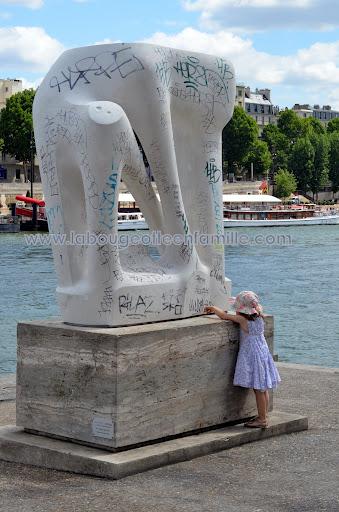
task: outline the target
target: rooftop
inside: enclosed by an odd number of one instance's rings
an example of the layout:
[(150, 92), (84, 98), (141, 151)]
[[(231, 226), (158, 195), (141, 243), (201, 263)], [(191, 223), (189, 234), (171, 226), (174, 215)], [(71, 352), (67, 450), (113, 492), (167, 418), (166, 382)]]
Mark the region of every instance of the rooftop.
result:
[(271, 102), (268, 100), (263, 98), (262, 94), (250, 93), (250, 97), (245, 97), (245, 103), (250, 103), (266, 105), (271, 105)]

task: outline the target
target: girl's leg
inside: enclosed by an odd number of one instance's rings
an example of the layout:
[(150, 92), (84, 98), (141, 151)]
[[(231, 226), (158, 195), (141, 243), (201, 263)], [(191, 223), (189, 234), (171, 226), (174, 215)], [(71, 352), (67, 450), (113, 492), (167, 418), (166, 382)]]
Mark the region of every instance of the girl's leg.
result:
[(258, 413), (257, 417), (249, 421), (244, 424), (245, 427), (268, 428), (268, 419), (267, 419), (269, 400), (269, 396), (268, 391), (262, 391), (254, 389), (253, 390), (255, 394)]
[(262, 391), (254, 389), (255, 397), (256, 397), (256, 401), (258, 413), (258, 417), (257, 419), (261, 422), (266, 423), (267, 421), (267, 402), (266, 395), (267, 391)]
[(266, 415), (268, 415), (269, 407), (269, 393), (267, 389), (265, 392), (266, 408)]

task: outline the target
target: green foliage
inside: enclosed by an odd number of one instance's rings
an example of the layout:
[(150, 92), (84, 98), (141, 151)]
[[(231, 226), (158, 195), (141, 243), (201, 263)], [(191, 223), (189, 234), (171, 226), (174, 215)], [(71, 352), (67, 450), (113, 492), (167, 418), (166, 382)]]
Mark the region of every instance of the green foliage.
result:
[(255, 176), (256, 175), (264, 174), (270, 169), (272, 164), (272, 160), (270, 152), (269, 152), (267, 143), (263, 141), (257, 139), (252, 145), (248, 154), (244, 162), (246, 169), (250, 172), (251, 167), (251, 163), (253, 163), (253, 168)]
[(330, 147), (329, 152), (329, 177), (332, 183), (332, 190), (335, 194), (339, 189), (339, 131), (334, 131), (330, 133), (329, 140)]
[(262, 140), (266, 142), (271, 155), (272, 161), (272, 165), (273, 173), (277, 169), (282, 168), (286, 168), (288, 164), (288, 157), (290, 150), (290, 144), (288, 139), (280, 130), (277, 126), (271, 124), (264, 127), (262, 135)]
[(328, 179), (329, 148), (329, 144), (328, 137), (324, 134), (318, 134), (314, 132), (311, 136), (310, 140), (314, 150), (314, 156), (313, 167), (309, 183), (309, 187), (314, 194), (318, 195), (319, 189), (327, 183)]
[(280, 130), (277, 126), (272, 124), (269, 124), (264, 127), (262, 134), (262, 139), (267, 142), (270, 151), (283, 150), (287, 150), (288, 148), (289, 142), (287, 138)]
[(312, 136), (312, 134), (321, 135), (326, 133), (325, 127), (324, 126), (319, 119), (312, 117), (310, 117), (305, 119), (301, 119), (303, 131), (303, 136)]
[(339, 118), (335, 118), (328, 122), (327, 128), (327, 132), (329, 133), (333, 133), (334, 132), (339, 131)]
[(290, 157), (289, 168), (294, 174), (297, 180), (298, 187), (302, 192), (306, 192), (308, 188), (312, 175), (314, 164), (315, 151), (309, 139), (305, 137), (297, 139), (294, 145)]
[(281, 112), (279, 116), (277, 125), (281, 133), (287, 138), (290, 143), (295, 143), (297, 139), (304, 135), (303, 132), (303, 123), (300, 117), (292, 110), (285, 109), (287, 110)]
[(4, 142), (3, 151), (13, 156), (18, 160), (24, 162), (30, 161), (31, 157), (31, 135), (33, 126), (32, 121), (32, 108), (35, 92), (30, 89), (18, 93), (12, 96), (7, 100), (5, 108), (0, 112), (0, 136)]
[(0, 140), (0, 152), (2, 152), (3, 151), (4, 143), (3, 139), (1, 137)]
[(258, 128), (256, 122), (240, 107), (235, 107), (233, 116), (231, 120), (224, 129), (222, 134), (223, 152), (223, 163), (228, 169), (234, 172), (243, 165), (253, 145), (257, 139), (258, 133)]
[(275, 181), (276, 185), (275, 190), (275, 195), (280, 198), (285, 198), (289, 197), (292, 193), (296, 191), (297, 186), (297, 182), (294, 174), (285, 169), (279, 169), (275, 176)]
[(326, 184), (328, 177), (328, 159), (329, 147), (328, 136), (323, 125), (318, 119), (314, 118), (300, 119), (294, 111), (290, 110), (286, 110), (280, 114), (277, 126), (266, 126), (263, 132), (263, 137), (267, 142), (272, 155), (273, 163), (273, 171), (278, 168), (288, 169), (293, 172), (297, 179), (298, 187), (305, 192), (310, 189), (317, 195), (321, 187)]
[[(319, 190), (328, 182), (329, 176), (333, 184), (333, 190), (339, 190), (339, 117), (328, 123), (327, 132), (322, 124), (318, 119), (311, 117), (302, 119), (292, 110), (286, 110), (280, 113), (277, 125), (270, 124), (264, 127), (261, 139), (258, 139), (257, 123), (240, 108), (236, 106), (233, 118), (223, 131), (223, 165), (234, 172), (246, 167), (248, 176), (253, 162), (254, 174), (265, 174), (270, 167), (274, 174), (278, 170), (284, 170), (277, 174), (278, 178), (277, 192), (284, 198), (288, 188), (295, 190), (297, 186), (303, 193), (310, 189), (317, 197)], [(291, 179), (291, 172), (295, 177), (297, 184)]]

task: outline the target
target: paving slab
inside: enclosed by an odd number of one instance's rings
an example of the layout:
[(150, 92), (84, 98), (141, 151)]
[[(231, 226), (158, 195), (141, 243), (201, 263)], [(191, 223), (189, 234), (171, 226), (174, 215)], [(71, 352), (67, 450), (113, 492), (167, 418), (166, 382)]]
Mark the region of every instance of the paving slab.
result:
[(12, 462), (28, 464), (41, 467), (116, 479), (170, 464), (189, 460), (200, 456), (278, 435), (301, 431), (308, 429), (308, 421), (306, 417), (280, 412), (275, 412), (270, 415), (270, 426), (265, 429), (248, 428), (241, 424), (211, 430), (199, 433), (139, 447), (114, 453), (110, 453), (104, 450), (84, 446), (69, 442), (32, 434), (14, 426), (0, 427), (0, 459)]
[[(310, 367), (298, 364), (277, 363), (282, 380), (274, 399), (275, 409), (309, 417), (309, 429), (300, 432), (272, 437), (203, 456), (114, 480), (8, 462), (0, 460), (0, 512), (177, 512), (339, 512), (339, 488), (338, 484), (339, 464), (339, 368)], [(15, 401), (0, 402), (0, 425), (15, 424)]]

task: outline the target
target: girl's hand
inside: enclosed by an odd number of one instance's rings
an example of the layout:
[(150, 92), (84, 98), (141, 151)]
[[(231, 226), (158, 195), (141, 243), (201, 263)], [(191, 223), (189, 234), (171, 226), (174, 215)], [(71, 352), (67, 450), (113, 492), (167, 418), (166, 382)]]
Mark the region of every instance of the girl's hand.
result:
[(215, 307), (213, 306), (205, 306), (204, 309), (204, 313), (208, 314), (212, 314), (215, 313)]

